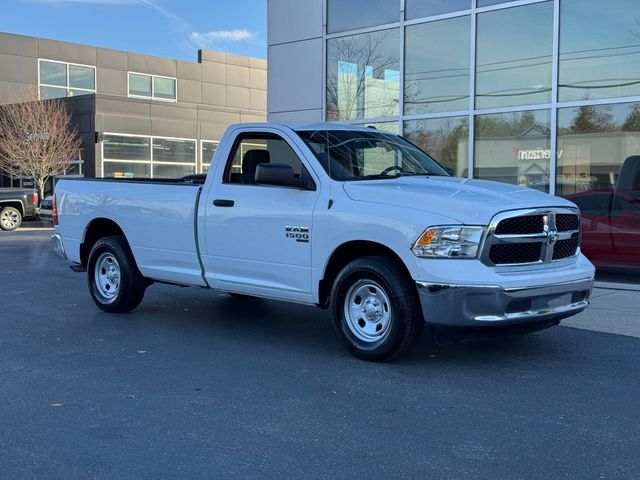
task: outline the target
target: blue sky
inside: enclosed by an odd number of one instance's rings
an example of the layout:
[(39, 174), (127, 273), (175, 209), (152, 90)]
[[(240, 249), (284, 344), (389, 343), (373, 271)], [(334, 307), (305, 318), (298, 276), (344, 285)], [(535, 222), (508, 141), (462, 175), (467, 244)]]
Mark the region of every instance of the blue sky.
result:
[(197, 49), (202, 48), (261, 58), (266, 58), (266, 0), (0, 0), (0, 31), (48, 38), (165, 57), (197, 61)]

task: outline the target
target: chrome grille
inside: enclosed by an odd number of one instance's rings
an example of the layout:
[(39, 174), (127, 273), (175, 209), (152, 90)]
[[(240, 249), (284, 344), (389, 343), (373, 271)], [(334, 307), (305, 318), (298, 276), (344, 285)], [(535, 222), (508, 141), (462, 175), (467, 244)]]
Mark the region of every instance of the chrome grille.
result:
[(496, 215), (489, 226), (481, 255), (481, 259), (487, 264), (493, 266), (508, 266), (542, 264), (559, 261), (576, 256), (579, 252), (580, 234), (580, 222), (577, 211), (570, 209), (553, 208), (549, 209), (537, 209), (506, 212)]

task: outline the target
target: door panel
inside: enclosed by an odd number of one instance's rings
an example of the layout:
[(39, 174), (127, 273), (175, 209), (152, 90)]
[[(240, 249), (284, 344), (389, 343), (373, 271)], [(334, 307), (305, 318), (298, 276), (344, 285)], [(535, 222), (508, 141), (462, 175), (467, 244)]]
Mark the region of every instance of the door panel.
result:
[(604, 265), (609, 263), (613, 260), (614, 252), (611, 233), (610, 217), (611, 205), (611, 192), (586, 192), (572, 196), (566, 197), (577, 204), (581, 211), (581, 219), (582, 233), (581, 248), (584, 254), (593, 262), (597, 265)]
[(616, 263), (621, 267), (633, 268), (635, 269), (640, 268), (640, 204), (636, 203), (633, 198), (627, 198), (622, 194), (617, 194), (614, 198), (611, 219), (612, 236), (614, 245), (615, 259)]
[(313, 211), (320, 192), (285, 187), (256, 185), (254, 180), (256, 166), (261, 163), (283, 163), (293, 166), (298, 175), (304, 169), (298, 155), (284, 139), (271, 134), (244, 133), (236, 139), (220, 181), (213, 186), (205, 207), (203, 261), (210, 286), (219, 289), (308, 302), (312, 299), (311, 276), (311, 242)]

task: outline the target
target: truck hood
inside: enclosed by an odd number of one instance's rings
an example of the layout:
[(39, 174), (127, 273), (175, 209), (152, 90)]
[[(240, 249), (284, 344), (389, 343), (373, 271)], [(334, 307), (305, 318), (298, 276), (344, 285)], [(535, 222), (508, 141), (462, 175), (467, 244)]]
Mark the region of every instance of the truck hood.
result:
[(495, 214), (502, 211), (526, 208), (553, 207), (575, 207), (575, 205), (567, 200), (534, 190), (491, 181), (436, 176), (430, 177), (416, 176), (385, 180), (368, 180), (344, 182), (343, 187), (348, 197), (353, 200), (409, 208), (445, 216), (464, 224), (474, 224), (487, 225)]

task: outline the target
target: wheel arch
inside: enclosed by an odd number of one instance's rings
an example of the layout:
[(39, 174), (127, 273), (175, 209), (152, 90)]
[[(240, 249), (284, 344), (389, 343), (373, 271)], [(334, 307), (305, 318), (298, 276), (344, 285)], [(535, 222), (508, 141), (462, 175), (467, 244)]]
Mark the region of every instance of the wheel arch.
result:
[(110, 219), (101, 217), (92, 220), (85, 229), (82, 242), (80, 245), (80, 255), (81, 265), (87, 266), (89, 255), (96, 242), (101, 238), (117, 235), (122, 237), (128, 248), (132, 252), (126, 236), (122, 228), (114, 221)]
[(339, 273), (348, 263), (360, 258), (372, 256), (383, 256), (391, 259), (401, 267), (409, 278), (411, 278), (410, 272), (403, 260), (399, 255), (386, 245), (374, 241), (366, 240), (352, 240), (341, 244), (332, 252), (325, 266), (322, 277), (319, 282), (318, 290), (319, 296), (319, 306), (322, 308), (328, 308), (333, 284)]
[(25, 211), (24, 206), (22, 202), (18, 200), (0, 200), (0, 210), (5, 207), (12, 207), (17, 209), (20, 213), (23, 218), (25, 215)]

